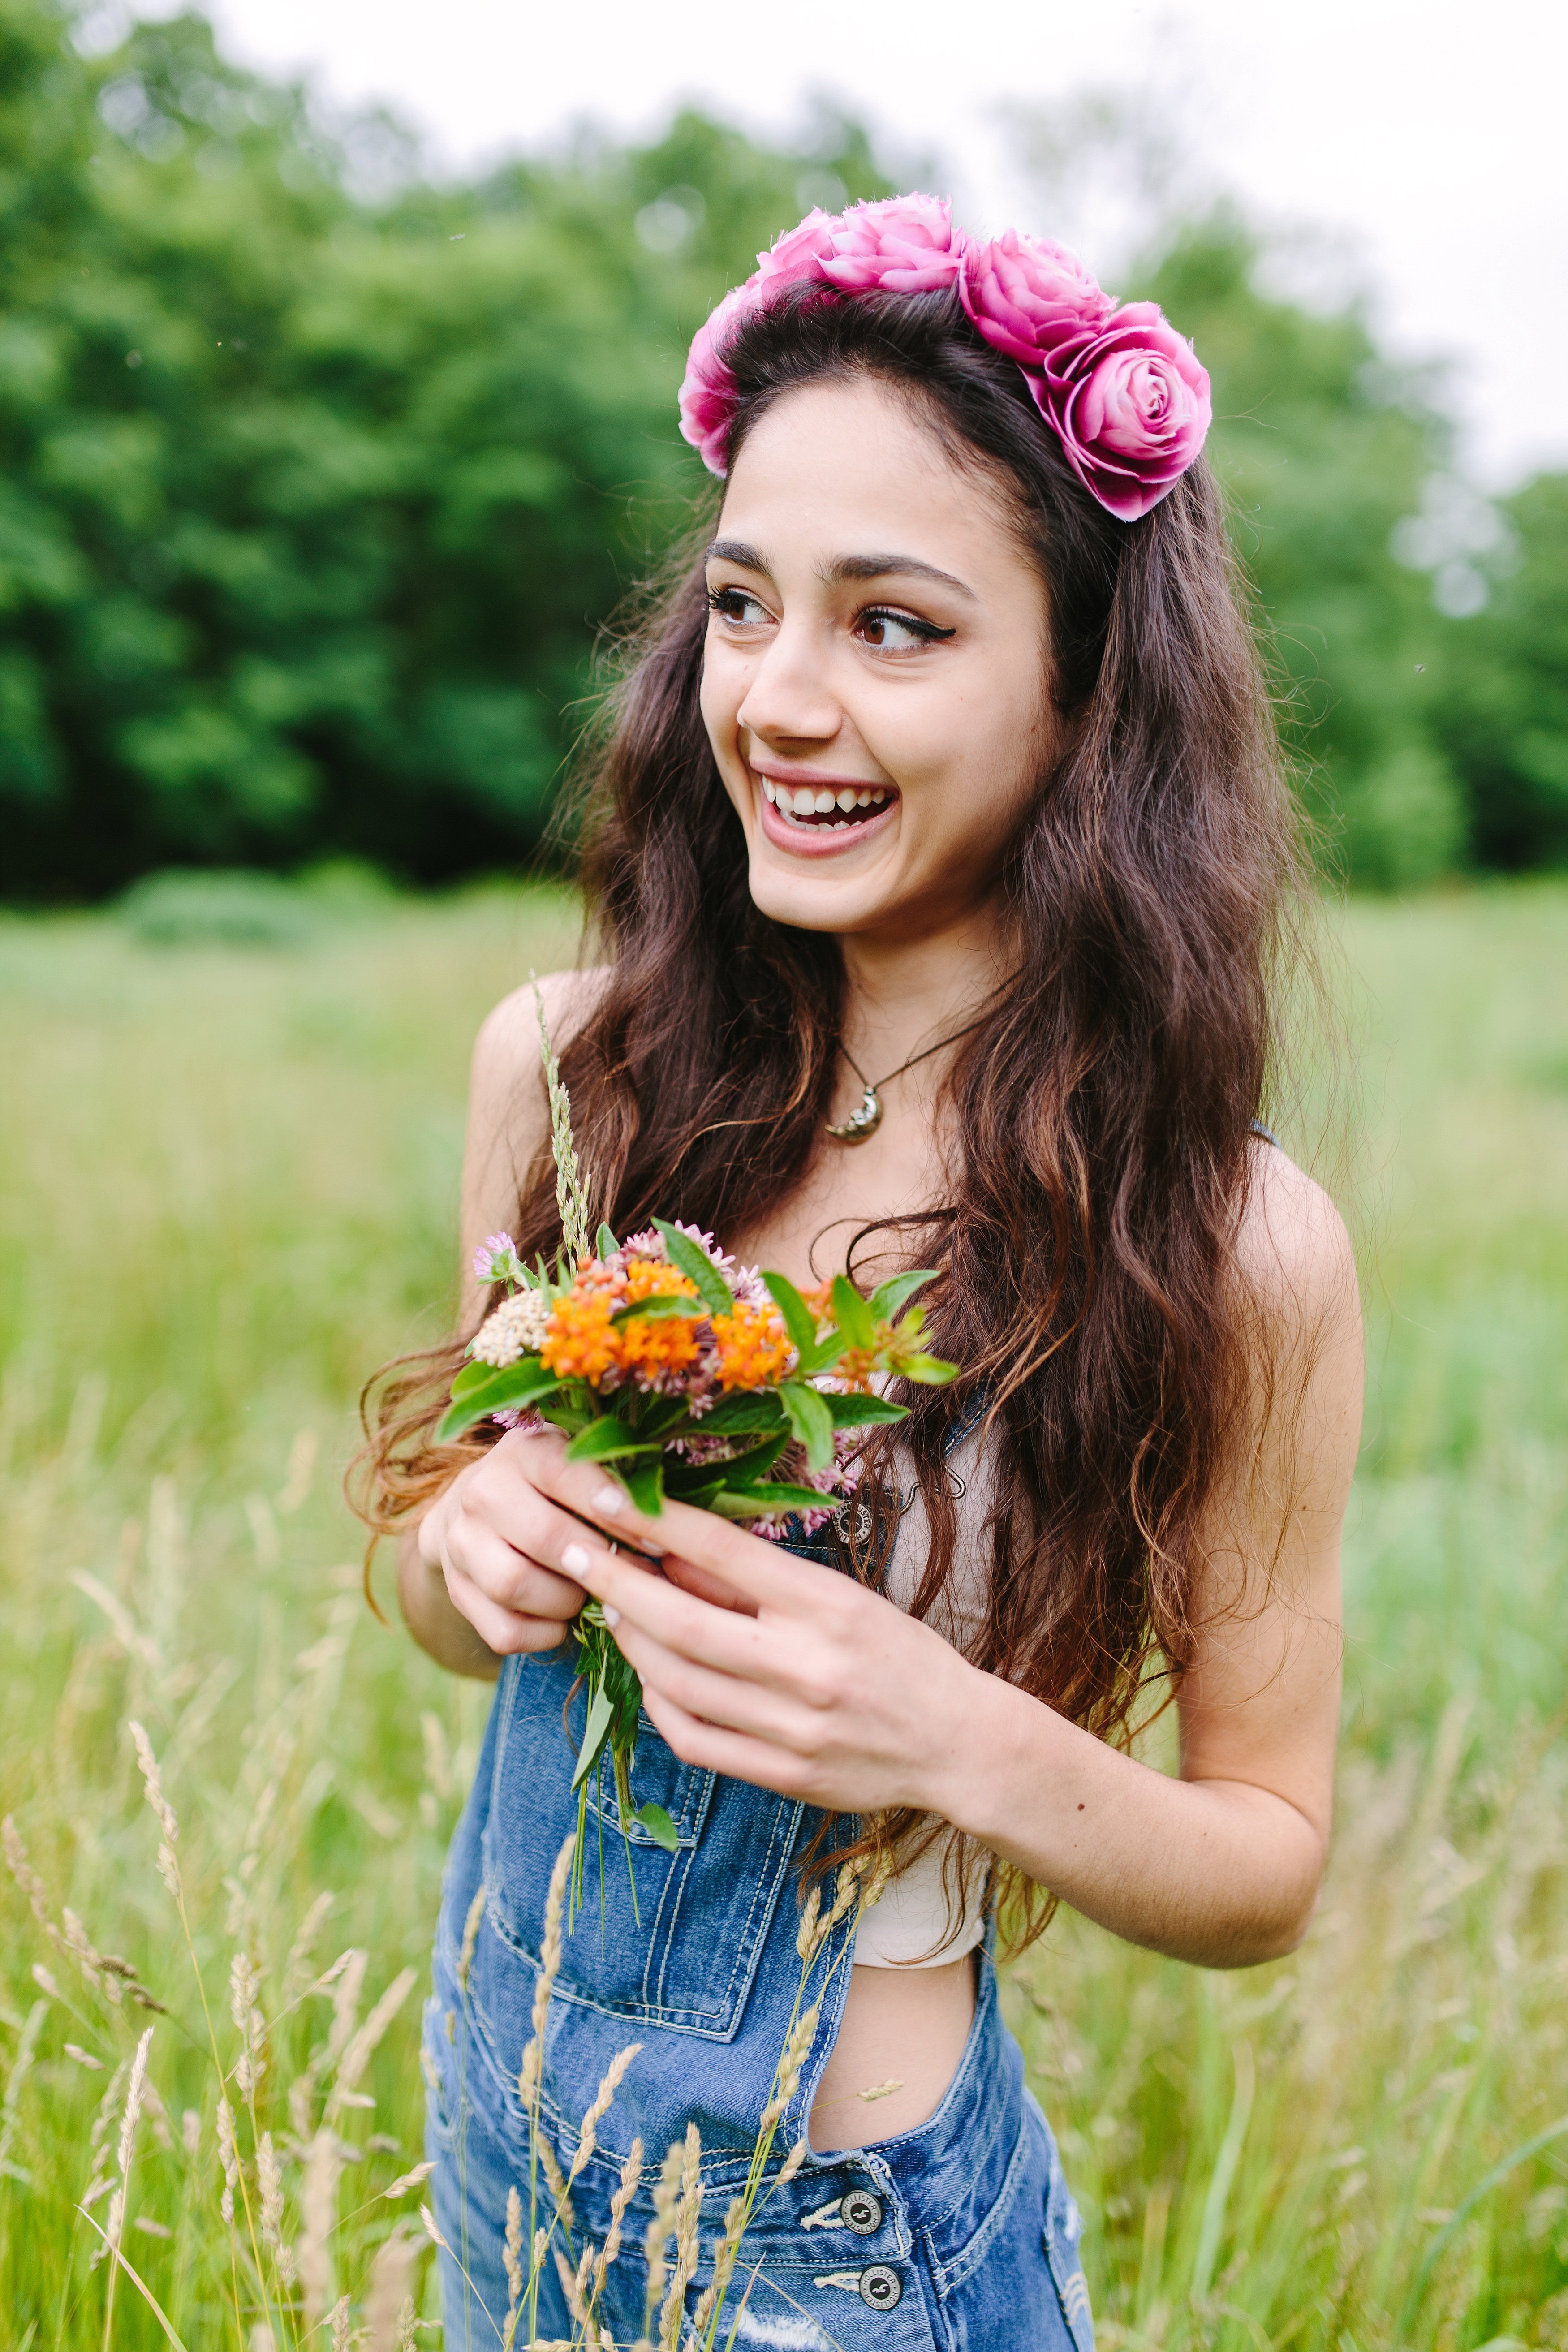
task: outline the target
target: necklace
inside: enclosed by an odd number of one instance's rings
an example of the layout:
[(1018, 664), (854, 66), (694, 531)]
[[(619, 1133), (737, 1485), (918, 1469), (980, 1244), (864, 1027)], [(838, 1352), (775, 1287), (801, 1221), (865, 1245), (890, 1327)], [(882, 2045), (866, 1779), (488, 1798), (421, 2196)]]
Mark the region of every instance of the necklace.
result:
[(842, 1124), (826, 1123), (826, 1133), (837, 1139), (852, 1144), (865, 1140), (876, 1131), (882, 1119), (883, 1108), (879, 1097), (880, 1088), (973, 1031), (987, 1016), (982, 1015), (957, 1032), (921, 1052), (876, 1082), (868, 1079), (842, 1043), (839, 1049), (864, 1089), (861, 1105)]

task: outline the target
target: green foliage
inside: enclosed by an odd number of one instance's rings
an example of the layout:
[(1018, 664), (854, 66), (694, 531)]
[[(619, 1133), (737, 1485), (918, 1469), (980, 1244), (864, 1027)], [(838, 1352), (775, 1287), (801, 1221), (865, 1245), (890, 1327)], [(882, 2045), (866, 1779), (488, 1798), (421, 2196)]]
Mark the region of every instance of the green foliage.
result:
[(1465, 862), (1464, 811), (1428, 728), (1423, 669), (1436, 627), (1426, 580), (1396, 562), (1389, 546), (1395, 525), (1417, 507), (1423, 480), (1442, 458), (1446, 435), (1415, 376), (1384, 365), (1364, 323), (1352, 310), (1324, 319), (1257, 290), (1258, 242), (1238, 220), (1222, 213), (1176, 241), (1149, 289), (1193, 339), (1213, 377), (1216, 423), (1210, 448), (1231, 500), (1237, 542), (1258, 593), (1287, 740), (1303, 774), (1331, 862), (1347, 866), (1355, 879), (1388, 887), (1420, 882)]
[(1473, 620), (1449, 625), (1437, 691), (1445, 740), (1473, 813), (1476, 854), (1482, 863), (1505, 869), (1568, 863), (1568, 473), (1537, 477), (1502, 506), (1513, 536), (1494, 572), (1489, 603)]
[(858, 131), (825, 119), (809, 153), (773, 154), (689, 113), (648, 150), (585, 149), (557, 169), (517, 166), (477, 188), (355, 201), (347, 159), (325, 147), (298, 97), (226, 65), (199, 16), (137, 27), (122, 52), (89, 65), (65, 41), (63, 14), (30, 0), (0, 0), (7, 99), (0, 116), (0, 231), (7, 261), (0, 324), (0, 791), (11, 895), (101, 891), (168, 862), (273, 865), (347, 853), (427, 880), (516, 861), (537, 843), (587, 677), (594, 635), (643, 563), (659, 504), (697, 480), (669, 397), (690, 328), (758, 248), (796, 215), (802, 173), (826, 173), (854, 195), (881, 191)]
[[(136, 27), (121, 51), (89, 62), (70, 45), (65, 0), (0, 0), (0, 814), (7, 898), (97, 897), (169, 864), (283, 867), (348, 856), (426, 883), (513, 865), (537, 851), (593, 678), (595, 641), (706, 482), (676, 431), (673, 397), (689, 337), (716, 298), (803, 209), (888, 192), (861, 128), (826, 111), (785, 151), (687, 110), (654, 144), (626, 149), (585, 133), (555, 160), (521, 160), (468, 184), (426, 185), (395, 125), (365, 121), (333, 143), (293, 90), (229, 65), (197, 13)], [(1428, 580), (1391, 551), (1448, 455), (1449, 431), (1422, 375), (1388, 365), (1355, 310), (1327, 318), (1259, 290), (1258, 238), (1223, 212), (1173, 237), (1147, 285), (1195, 341), (1215, 380), (1217, 457), (1272, 650), (1284, 721), (1331, 862), (1373, 887), (1406, 888), (1470, 862), (1512, 868), (1568, 856), (1568, 605), (1562, 477), (1531, 484), (1508, 506), (1517, 564), (1494, 564), (1490, 607), (1465, 623), (1438, 616)]]

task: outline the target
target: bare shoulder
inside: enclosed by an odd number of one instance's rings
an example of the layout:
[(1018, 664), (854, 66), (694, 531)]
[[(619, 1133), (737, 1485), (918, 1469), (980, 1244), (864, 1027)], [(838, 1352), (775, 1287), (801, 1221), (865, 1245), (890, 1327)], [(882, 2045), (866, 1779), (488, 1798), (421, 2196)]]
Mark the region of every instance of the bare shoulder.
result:
[[(479, 1239), (489, 1233), (512, 1230), (528, 1172), (549, 1140), (549, 1114), (541, 1073), (540, 1007), (532, 981), (501, 999), (481, 1024), (473, 1050), (462, 1193), (463, 1328), (470, 1328), (482, 1307), (483, 1297), (467, 1271)], [(606, 968), (553, 972), (536, 983), (552, 1042), (558, 1052), (591, 1016), (609, 975)]]
[(1251, 1178), (1237, 1238), (1237, 1264), (1243, 1284), (1265, 1315), (1285, 1331), (1322, 1336), (1329, 1330), (1360, 1333), (1360, 1304), (1353, 1248), (1342, 1217), (1330, 1194), (1278, 1147), (1260, 1139), (1251, 1146)]
[(471, 1071), (471, 1092), (474, 1108), (482, 1104), (496, 1113), (496, 1124), (503, 1123), (505, 1108), (515, 1103), (522, 1079), (540, 1066), (540, 999), (551, 1040), (558, 1052), (590, 1017), (608, 978), (607, 966), (552, 972), (510, 992), (487, 1015), (476, 1037)]

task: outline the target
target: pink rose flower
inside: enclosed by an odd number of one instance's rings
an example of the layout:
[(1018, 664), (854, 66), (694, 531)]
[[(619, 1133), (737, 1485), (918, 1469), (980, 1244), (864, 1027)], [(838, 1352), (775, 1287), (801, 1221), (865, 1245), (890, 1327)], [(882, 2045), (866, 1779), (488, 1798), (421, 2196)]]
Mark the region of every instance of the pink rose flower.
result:
[(1068, 341), (1100, 327), (1112, 312), (1114, 304), (1070, 252), (1055, 244), (1010, 230), (986, 244), (969, 245), (958, 289), (968, 316), (986, 341), (1026, 369), (1043, 370), (1048, 354)]
[(917, 194), (855, 205), (835, 225), (832, 257), (820, 263), (823, 278), (846, 293), (871, 290), (921, 292), (948, 289), (958, 280), (965, 240), (954, 233), (950, 205), (944, 199)]
[(721, 355), (727, 338), (757, 304), (755, 278), (727, 294), (693, 338), (679, 397), (679, 432), (698, 451), (709, 470), (721, 477), (727, 469), (727, 443), (736, 399), (735, 380)]
[(769, 250), (758, 256), (758, 269), (746, 283), (749, 289), (781, 287), (823, 278), (822, 265), (834, 254), (836, 236), (842, 225), (839, 219), (815, 207), (796, 227), (782, 236)]
[(1173, 330), (1153, 303), (1123, 305), (1100, 330), (1058, 347), (1047, 359), (1044, 381), (1027, 378), (1043, 413), (1057, 432), (1074, 472), (1096, 499), (1121, 520), (1137, 520), (1162, 499), (1200, 451), (1213, 417), (1209, 379), (1188, 341)]

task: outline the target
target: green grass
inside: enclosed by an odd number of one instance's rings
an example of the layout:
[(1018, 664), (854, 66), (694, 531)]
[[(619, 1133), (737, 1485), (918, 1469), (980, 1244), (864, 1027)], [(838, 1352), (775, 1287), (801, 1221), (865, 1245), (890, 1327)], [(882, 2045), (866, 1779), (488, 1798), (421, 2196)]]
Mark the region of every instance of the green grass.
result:
[[(47, 1890), (52, 1942), (7, 1876), (0, 1894), (0, 2348), (165, 2342), (124, 2275), (106, 2326), (107, 2273), (77, 2200), (114, 2161), (127, 2060), (148, 2022), (157, 2106), (142, 2117), (124, 2247), (190, 2351), (251, 2352), (259, 2281), (275, 2285), (276, 2256), (246, 2225), (258, 2183), (245, 2175), (234, 2258), (214, 2133), (217, 2078), (180, 1921), (161, 1879), (126, 1719), (143, 1720), (164, 1763), (194, 1943), (225, 2068), (239, 2055), (227, 1981), (237, 1948), (258, 1963), (268, 2032), (256, 2109), (283, 2154), (286, 2240), (304, 2246), (312, 2314), (348, 2293), (366, 2343), (393, 2345), (404, 2295), (434, 2315), (422, 2238), (384, 2190), (421, 2152), (416, 1982), (386, 2024), (353, 2095), (324, 2110), (350, 2027), (407, 1968), (422, 1976), (444, 1853), (487, 1698), (440, 1675), (359, 1601), (356, 1533), (336, 1496), (363, 1372), (442, 1324), (448, 1291), (468, 1044), (503, 989), (569, 951), (570, 911), (560, 899), (486, 892), (437, 903), (344, 904), (288, 945), (163, 944), (104, 918), (0, 922), (0, 1337), (5, 1369), (0, 1401), (0, 1790)], [(1011, 1977), (1007, 1995), (1079, 2195), (1102, 2343), (1347, 2351), (1568, 2343), (1568, 2131), (1488, 2179), (1568, 2113), (1568, 1751), (1561, 1702), (1568, 1579), (1568, 888), (1543, 886), (1352, 908), (1344, 926), (1364, 1126), (1348, 1183), (1369, 1300), (1372, 1402), (1350, 1533), (1348, 1671), (1339, 1841), (1319, 1921), (1291, 1960), (1230, 1979), (1179, 1969), (1065, 1918)], [(63, 1905), (98, 1951), (123, 1955), (165, 2012), (105, 1997), (121, 1980), (72, 1957)], [(356, 2151), (308, 2212), (296, 2150), (326, 2126)], [(300, 1990), (345, 1948), (369, 1956), (323, 1993)], [(331, 1897), (310, 1957), (289, 1949), (316, 1897)], [(327, 2342), (281, 2321), (257, 2343)]]

